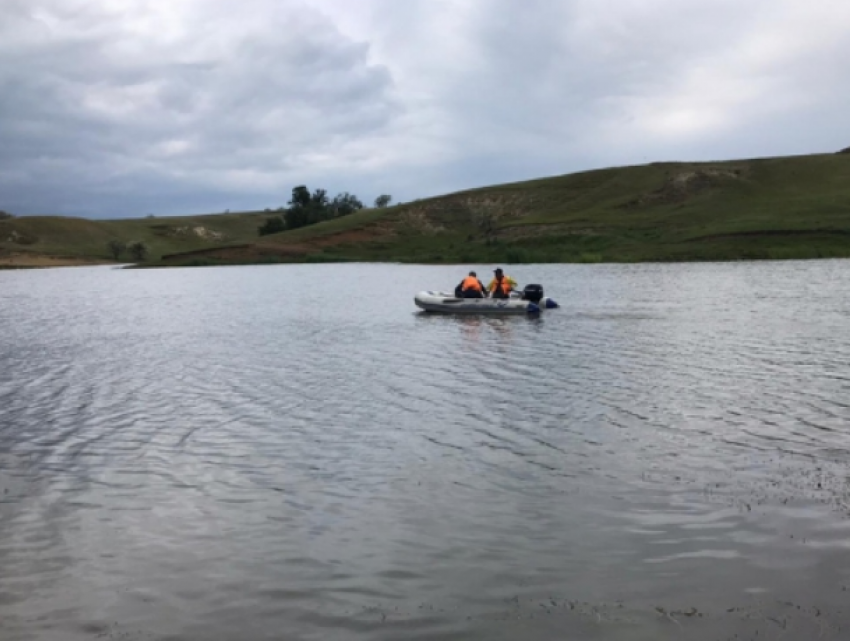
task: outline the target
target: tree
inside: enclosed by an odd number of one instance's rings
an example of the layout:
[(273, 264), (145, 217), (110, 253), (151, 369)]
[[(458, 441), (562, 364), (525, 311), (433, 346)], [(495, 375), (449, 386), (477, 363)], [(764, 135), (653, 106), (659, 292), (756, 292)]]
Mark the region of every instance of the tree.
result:
[(127, 250), (127, 244), (121, 240), (115, 239), (111, 239), (107, 244), (108, 249), (110, 253), (117, 262), (123, 252)]
[(284, 218), (287, 229), (294, 229), (318, 222), (321, 218), (327, 203), (326, 190), (317, 189), (312, 195), (304, 184), (293, 188), (291, 199), (288, 203), (289, 207), (285, 213)]
[(1, 210), (0, 211), (0, 220), (14, 218), (14, 215), (5, 211)]
[(282, 217), (286, 229), (295, 229), (303, 226), (307, 224), (307, 216), (310, 205), (310, 193), (308, 189), (305, 185), (296, 186), (292, 191), (292, 196), (288, 203), (288, 208), (283, 211)]
[(149, 252), (148, 248), (142, 241), (137, 241), (132, 243), (128, 246), (128, 250), (133, 259), (139, 262), (143, 261), (147, 256)]
[(392, 196), (387, 194), (376, 197), (374, 205), (377, 208), (384, 208), (388, 206), (392, 200)]
[[(284, 210), (282, 218), (286, 229), (295, 229), (327, 220), (350, 214), (364, 207), (362, 203), (356, 196), (347, 192), (340, 193), (332, 200), (328, 199), (327, 191), (323, 189), (316, 189), (311, 193), (306, 185), (300, 185), (292, 189), (292, 196), (288, 204), (288, 208)], [(275, 230), (277, 224), (267, 220), (267, 225), (271, 225)], [(268, 229), (264, 224), (263, 229)]]
[(289, 207), (284, 215), (287, 229), (293, 229), (317, 223), (332, 217), (332, 212), (326, 190), (322, 189), (317, 189), (311, 194), (305, 185), (293, 188), (292, 197), (289, 203)]
[(317, 208), (323, 208), (327, 207), (328, 203), (327, 191), (323, 189), (316, 189), (313, 193), (310, 198), (310, 206)]
[(294, 206), (289, 208), (283, 215), (286, 229), (296, 229), (310, 224), (310, 207), (309, 206)]
[(301, 207), (309, 207), (311, 199), (309, 190), (306, 186), (302, 185), (292, 189), (292, 197), (288, 204), (290, 208)]
[(355, 196), (347, 192), (343, 192), (335, 197), (331, 204), (332, 213), (332, 217), (338, 217), (348, 215), (363, 208), (362, 202)]
[(258, 232), (260, 236), (281, 232), (286, 229), (286, 225), (282, 216), (274, 216), (266, 219), (263, 225), (258, 227)]

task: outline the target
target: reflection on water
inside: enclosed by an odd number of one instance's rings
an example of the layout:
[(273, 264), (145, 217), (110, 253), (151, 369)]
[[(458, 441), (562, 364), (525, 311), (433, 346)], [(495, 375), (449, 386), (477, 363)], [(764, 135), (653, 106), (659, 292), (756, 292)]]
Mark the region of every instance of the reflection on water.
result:
[[(529, 319), (426, 315), (416, 310), (412, 294), (456, 282), (456, 268), (361, 265), (276, 266), (197, 270), (127, 271), (102, 268), (0, 274), (0, 639), (331, 639), (613, 639), (842, 638), (850, 580), (850, 438), (850, 346), (847, 260), (785, 263), (615, 266), (520, 266), (511, 273), (522, 282), (540, 282), (564, 307)], [(409, 296), (374, 296), (374, 292), (406, 292)]]
[[(534, 320), (516, 317), (497, 318), (482, 316), (462, 315), (449, 317), (424, 313), (419, 315), (435, 322), (446, 322), (447, 317), (451, 319), (447, 322), (456, 323), (461, 332), (461, 339), (464, 345), (471, 343), (480, 344), (482, 340), (487, 341), (487, 346), (504, 354), (506, 347), (511, 345), (513, 336), (513, 324), (517, 322), (526, 323)], [(496, 338), (495, 342), (491, 342), (490, 338)]]

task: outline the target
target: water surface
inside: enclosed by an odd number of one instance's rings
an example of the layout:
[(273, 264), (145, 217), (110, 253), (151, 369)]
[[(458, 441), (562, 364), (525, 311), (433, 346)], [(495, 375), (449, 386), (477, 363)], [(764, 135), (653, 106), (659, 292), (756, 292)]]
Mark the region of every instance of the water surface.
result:
[(564, 307), (535, 318), (480, 318), (423, 315), (412, 304), (416, 290), (453, 287), (469, 267), (367, 265), (266, 266), (142, 271), (95, 268), (0, 272), (0, 639), (44, 639), (601, 639), (846, 638), (850, 581), (850, 261), (610, 266), (518, 266), (505, 270), (522, 283), (540, 282)]

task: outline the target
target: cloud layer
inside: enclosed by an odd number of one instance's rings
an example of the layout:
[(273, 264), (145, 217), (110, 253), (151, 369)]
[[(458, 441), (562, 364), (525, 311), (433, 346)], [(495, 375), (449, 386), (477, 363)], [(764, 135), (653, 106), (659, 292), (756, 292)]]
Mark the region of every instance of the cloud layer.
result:
[(177, 0), (167, 3), (150, 0), (6, 0), (0, 30), (0, 208), (19, 213), (53, 213), (108, 217), (264, 208), (284, 204), (292, 187), (300, 183), (356, 193), (367, 201), (384, 192), (405, 200), (476, 186), (605, 166), (665, 160), (727, 158), (829, 151), (850, 145), (850, 89), (842, 76), (844, 61), (850, 59), (850, 5), (837, 0), (808, 3), (797, 0), (576, 0), (556, 4), (547, 0), (359, 0)]

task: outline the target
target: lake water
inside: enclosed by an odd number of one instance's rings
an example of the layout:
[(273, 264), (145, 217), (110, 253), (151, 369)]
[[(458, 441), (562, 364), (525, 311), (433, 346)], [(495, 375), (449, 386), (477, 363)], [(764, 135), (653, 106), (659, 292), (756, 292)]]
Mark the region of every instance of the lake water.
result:
[(850, 614), (850, 261), (665, 265), (517, 266), (505, 270), (522, 283), (538, 282), (564, 306), (533, 319), (424, 316), (412, 303), (416, 290), (454, 287), (468, 266), (318, 265), (156, 270), (93, 268), (0, 272), (0, 638), (49, 640), (478, 639), (847, 639)]

